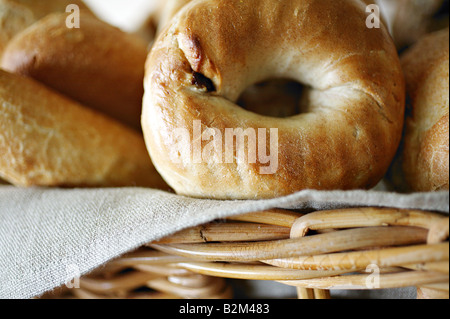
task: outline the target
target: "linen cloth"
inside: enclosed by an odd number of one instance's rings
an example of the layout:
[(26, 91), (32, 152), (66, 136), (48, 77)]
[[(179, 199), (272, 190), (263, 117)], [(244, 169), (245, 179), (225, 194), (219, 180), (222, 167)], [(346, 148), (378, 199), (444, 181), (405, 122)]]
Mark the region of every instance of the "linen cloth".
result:
[(286, 197), (267, 200), (241, 201), (225, 201), (194, 199), (156, 190), (139, 188), (99, 189), (51, 189), (39, 188), (23, 189), (10, 186), (0, 186), (0, 299), (23, 299), (36, 297), (71, 280), (74, 271), (80, 275), (86, 274), (111, 260), (150, 242), (172, 234), (180, 230), (234, 215), (276, 208), (297, 209), (331, 209), (358, 206), (390, 207), (416, 209), (423, 209), (449, 213), (449, 192), (403, 195), (381, 191), (332, 191), (328, 192), (304, 191)]

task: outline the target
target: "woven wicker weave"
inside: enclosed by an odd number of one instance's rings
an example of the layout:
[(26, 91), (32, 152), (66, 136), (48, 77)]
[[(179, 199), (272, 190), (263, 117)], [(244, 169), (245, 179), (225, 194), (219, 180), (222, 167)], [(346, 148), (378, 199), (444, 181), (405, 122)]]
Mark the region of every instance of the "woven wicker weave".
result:
[(170, 237), (147, 245), (138, 250), (111, 262), (105, 267), (86, 277), (81, 278), (81, 288), (64, 290), (65, 296), (80, 298), (233, 298), (233, 291), (227, 279), (258, 280), (269, 280), (296, 287), (299, 299), (319, 299), (330, 298), (330, 289), (363, 290), (417, 287), (418, 298), (449, 298), (449, 215), (420, 211), (372, 208), (353, 208), (339, 210), (314, 212), (306, 214), (282, 210), (273, 210), (248, 214), (185, 230)]

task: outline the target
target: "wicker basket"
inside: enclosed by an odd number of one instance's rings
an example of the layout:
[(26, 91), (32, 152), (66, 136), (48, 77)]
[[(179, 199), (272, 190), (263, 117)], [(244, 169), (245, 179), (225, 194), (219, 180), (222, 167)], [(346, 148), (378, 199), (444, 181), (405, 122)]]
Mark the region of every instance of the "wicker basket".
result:
[(256, 280), (269, 280), (296, 287), (299, 299), (321, 299), (330, 298), (332, 289), (357, 290), (390, 289), (405, 287), (417, 287), (417, 298), (449, 298), (449, 216), (431, 212), (393, 209), (367, 208), (352, 208), (339, 210), (304, 213), (282, 210), (273, 210), (248, 214), (185, 230), (157, 242), (150, 243), (136, 251), (121, 257), (89, 275), (80, 279), (80, 288), (60, 291), (59, 297), (82, 298), (193, 298), (197, 299), (216, 298), (234, 298), (233, 290), (229, 279)]

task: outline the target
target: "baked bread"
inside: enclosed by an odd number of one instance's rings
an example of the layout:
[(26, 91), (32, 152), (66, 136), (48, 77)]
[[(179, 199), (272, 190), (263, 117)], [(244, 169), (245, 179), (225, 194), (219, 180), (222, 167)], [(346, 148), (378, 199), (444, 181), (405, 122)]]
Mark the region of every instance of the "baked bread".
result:
[(10, 0), (0, 0), (0, 57), (8, 42), (17, 34), (35, 22), (49, 14), (55, 12), (65, 12), (66, 8), (69, 4), (75, 4), (79, 6), (80, 10), (93, 14), (85, 4), (80, 0)]
[(10, 72), (28, 76), (65, 95), (85, 105), (103, 113), (139, 131), (143, 92), (144, 67), (147, 54), (147, 43), (137, 36), (126, 33), (90, 15), (81, 15), (81, 28), (66, 28), (66, 14), (51, 14), (37, 22), (16, 36), (10, 42), (4, 52), (0, 67)]
[(425, 36), (402, 56), (402, 64), (405, 74), (410, 105), (410, 115), (407, 120), (403, 156), (403, 164), (404, 176), (411, 191), (436, 191), (449, 189), (449, 28)]
[[(185, 5), (154, 43), (146, 65), (145, 89), (142, 124), (148, 150), (158, 170), (171, 187), (179, 194), (195, 197), (225, 199), (257, 199), (283, 196), (305, 189), (364, 189), (374, 187), (385, 174), (398, 148), (403, 126), (405, 97), (403, 76), (396, 48), (386, 28), (370, 29), (366, 27), (366, 4), (361, 1), (336, 0), (332, 1), (302, 0), (283, 1), (263, 0), (198, 0)], [(243, 109), (234, 104), (248, 86), (273, 78), (289, 78), (305, 85), (303, 113), (283, 119), (260, 115)], [(226, 143), (227, 129), (235, 131), (240, 128), (248, 133), (239, 145)], [(258, 151), (244, 140), (248, 137), (257, 144)], [(275, 155), (272, 163), (262, 155), (265, 146), (266, 155)], [(257, 134), (255, 142), (251, 133)]]
[(105, 187), (138, 186), (167, 189), (166, 185), (154, 168), (146, 150), (142, 136), (136, 132), (51, 90), (31, 79), (0, 70), (0, 177), (14, 185), (23, 187), (34, 186), (77, 187)]

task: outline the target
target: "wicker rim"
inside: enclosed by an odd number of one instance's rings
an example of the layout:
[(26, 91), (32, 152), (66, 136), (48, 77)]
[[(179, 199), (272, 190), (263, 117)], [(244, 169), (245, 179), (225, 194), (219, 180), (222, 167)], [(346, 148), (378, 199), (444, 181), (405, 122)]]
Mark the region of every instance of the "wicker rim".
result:
[[(91, 276), (81, 279), (81, 288), (74, 291), (77, 298), (114, 298), (118, 297), (135, 298), (229, 298), (233, 295), (226, 279), (271, 280), (297, 288), (298, 297), (304, 299), (319, 299), (330, 298), (330, 289), (384, 289), (417, 286), (419, 298), (439, 297), (448, 298), (449, 250), (449, 217), (438, 213), (419, 211), (369, 207), (321, 211), (306, 214), (278, 209), (242, 215), (187, 229), (166, 238), (148, 244), (136, 251), (116, 259)], [(142, 285), (154, 291), (137, 294), (133, 291)], [(128, 273), (120, 273), (126, 269), (133, 271)]]

